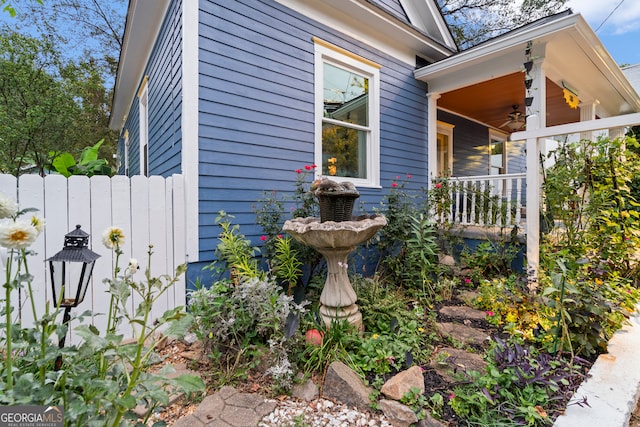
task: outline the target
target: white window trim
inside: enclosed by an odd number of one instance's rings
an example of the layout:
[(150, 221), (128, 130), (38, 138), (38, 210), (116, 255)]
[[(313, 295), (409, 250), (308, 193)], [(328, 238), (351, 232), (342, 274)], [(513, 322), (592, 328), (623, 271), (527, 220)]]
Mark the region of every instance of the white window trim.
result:
[(323, 65), (325, 61), (340, 67), (352, 70), (368, 78), (369, 82), (369, 118), (370, 122), (366, 164), (367, 170), (367, 179), (331, 176), (332, 180), (339, 182), (348, 181), (359, 187), (380, 188), (380, 65), (314, 37), (314, 45), (315, 62), (314, 66), (315, 86), (315, 136), (314, 143), (315, 153), (314, 160), (318, 167), (318, 175), (321, 175), (322, 153), (322, 130), (324, 106), (323, 91)]
[(125, 130), (123, 138), (124, 140), (124, 172), (125, 176), (129, 176), (129, 154), (130, 146), (129, 131)]
[(149, 136), (148, 109), (149, 109), (148, 102), (148, 76), (146, 76), (141, 85), (141, 87), (138, 93), (139, 105), (139, 171), (140, 175), (148, 176), (149, 172), (148, 152)]
[(491, 145), (494, 140), (500, 141), (503, 145), (503, 174), (508, 173), (508, 143), (509, 135), (492, 129), (489, 129), (488, 161), (489, 160), (488, 174), (491, 175), (491, 170), (492, 166), (491, 161)]
[[(453, 167), (453, 132), (455, 125), (445, 122), (437, 120), (437, 134), (442, 134), (448, 136), (448, 151), (449, 155), (447, 169), (450, 175), (450, 176), (454, 176)], [(437, 156), (437, 144), (436, 146), (436, 150), (434, 154)], [(436, 160), (436, 168), (437, 169), (438, 164)], [(436, 170), (436, 174), (438, 171)]]

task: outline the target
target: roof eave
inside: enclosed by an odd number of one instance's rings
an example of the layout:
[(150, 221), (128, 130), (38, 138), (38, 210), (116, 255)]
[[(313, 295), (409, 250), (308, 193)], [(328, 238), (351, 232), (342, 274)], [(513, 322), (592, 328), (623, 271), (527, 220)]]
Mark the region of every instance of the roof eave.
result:
[[(600, 40), (580, 14), (571, 14), (540, 25), (508, 33), (490, 40), (467, 50), (415, 71), (413, 76), (428, 83), (430, 92), (442, 93), (472, 84), (486, 79), (515, 72), (522, 68), (522, 61), (524, 57), (524, 51), (518, 57), (517, 52), (522, 50), (528, 41), (545, 43), (553, 39), (557, 33), (564, 32), (571, 35), (584, 53), (619, 95), (629, 106), (629, 111), (640, 111), (640, 99), (629, 81), (617, 65)], [(497, 64), (490, 70), (486, 71), (487, 64)], [(472, 71), (482, 70), (485, 74)], [(486, 75), (489, 73), (498, 73), (498, 75)], [(458, 78), (456, 74), (467, 78)]]
[(114, 88), (114, 92), (109, 127), (115, 130), (121, 129), (128, 114), (129, 109), (137, 91), (138, 86), (143, 78), (143, 74), (161, 28), (171, 0), (130, 0), (127, 12), (125, 29)]

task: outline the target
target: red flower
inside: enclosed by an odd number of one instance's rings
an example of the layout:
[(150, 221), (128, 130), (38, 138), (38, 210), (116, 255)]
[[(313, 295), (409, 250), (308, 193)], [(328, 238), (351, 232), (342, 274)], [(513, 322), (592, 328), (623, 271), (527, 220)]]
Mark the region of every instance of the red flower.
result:
[(469, 284), (471, 283), (471, 279), (467, 278), (464, 279), (465, 284)]
[(440, 183), (436, 183), (435, 187), (438, 189), (442, 188), (442, 184)]
[(494, 316), (496, 314), (492, 311), (486, 311), (486, 315), (490, 316)]
[(394, 182), (390, 185), (393, 187), (397, 187), (399, 185), (395, 182)]
[(263, 235), (260, 237), (261, 242), (262, 241), (266, 241), (267, 240), (267, 236)]
[(312, 168), (313, 167), (309, 165), (305, 165), (305, 169), (308, 171), (310, 171)]
[(400, 179), (400, 176), (396, 176), (395, 179)]
[(455, 398), (455, 393), (451, 392), (453, 393), (450, 393), (448, 397), (450, 400)]
[(282, 239), (283, 237), (284, 236), (280, 234), (278, 235), (277, 236), (278, 239)]
[(411, 179), (412, 177), (412, 175), (408, 173), (407, 172), (406, 177), (407, 179)]
[(299, 174), (302, 173), (302, 169), (297, 169), (295, 172)]
[(311, 167), (314, 169), (318, 168), (317, 167), (316, 163), (315, 165), (314, 163)]

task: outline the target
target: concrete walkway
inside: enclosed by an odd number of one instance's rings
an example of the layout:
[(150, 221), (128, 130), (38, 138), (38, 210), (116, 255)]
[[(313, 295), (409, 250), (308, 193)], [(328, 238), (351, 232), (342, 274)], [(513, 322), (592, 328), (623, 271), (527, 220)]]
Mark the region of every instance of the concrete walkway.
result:
[(277, 402), (265, 398), (259, 394), (238, 392), (234, 387), (225, 386), (213, 394), (206, 397), (200, 404), (194, 413), (178, 420), (172, 425), (176, 427), (256, 427), (259, 421), (274, 410)]
[(608, 344), (608, 353), (599, 356), (589, 372), (589, 378), (583, 382), (574, 395), (570, 402), (577, 402), (585, 398), (589, 406), (580, 406), (576, 404), (568, 406), (564, 415), (557, 418), (554, 427), (585, 427), (589, 426), (608, 427), (625, 427), (629, 425), (629, 421), (640, 396), (640, 313), (640, 303), (636, 308), (636, 314), (629, 319), (629, 323), (616, 332)]

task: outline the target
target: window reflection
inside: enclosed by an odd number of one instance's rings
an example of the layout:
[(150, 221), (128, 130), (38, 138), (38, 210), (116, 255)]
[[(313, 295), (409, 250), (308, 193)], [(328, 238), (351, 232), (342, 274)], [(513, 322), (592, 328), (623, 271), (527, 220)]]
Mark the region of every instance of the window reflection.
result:
[(328, 63), (323, 63), (323, 82), (324, 116), (322, 134), (322, 173), (326, 175), (356, 178), (366, 178), (367, 141), (369, 132), (367, 128), (370, 122), (369, 117), (369, 79), (361, 75)]

